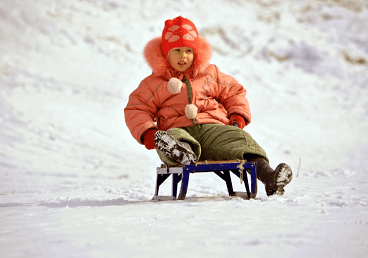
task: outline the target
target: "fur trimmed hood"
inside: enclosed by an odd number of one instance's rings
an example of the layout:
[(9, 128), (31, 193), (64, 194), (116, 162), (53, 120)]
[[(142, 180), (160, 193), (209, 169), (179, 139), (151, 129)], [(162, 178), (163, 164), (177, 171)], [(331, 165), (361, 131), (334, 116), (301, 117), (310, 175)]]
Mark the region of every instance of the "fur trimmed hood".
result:
[[(161, 37), (157, 37), (148, 42), (144, 50), (144, 56), (147, 62), (151, 68), (154, 75), (159, 77), (163, 77), (168, 80), (179, 75), (179, 73), (171, 67), (167, 60), (163, 55), (161, 49)], [(191, 78), (195, 77), (208, 67), (212, 54), (212, 50), (208, 42), (204, 38), (200, 36), (199, 39), (199, 50), (194, 61), (192, 65), (189, 69), (184, 72), (184, 74), (187, 78)]]

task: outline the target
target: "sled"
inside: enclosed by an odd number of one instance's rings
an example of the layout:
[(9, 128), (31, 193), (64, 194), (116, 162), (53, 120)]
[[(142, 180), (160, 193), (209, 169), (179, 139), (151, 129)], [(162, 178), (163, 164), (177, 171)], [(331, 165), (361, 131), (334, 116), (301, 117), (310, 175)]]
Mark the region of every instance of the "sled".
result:
[[(163, 164), (157, 168), (157, 177), (155, 190), (155, 194), (152, 200), (160, 201), (173, 200), (184, 200), (188, 189), (189, 179), (190, 174), (193, 173), (213, 172), (223, 180), (225, 181), (229, 195), (232, 196), (238, 196), (245, 199), (255, 198), (257, 194), (256, 166), (252, 163), (244, 160), (231, 160), (229, 161), (206, 161), (188, 165), (180, 165), (170, 166), (167, 164)], [(172, 174), (172, 196), (159, 196), (159, 188)], [(230, 172), (240, 178), (240, 183), (244, 182), (245, 188), (245, 192), (234, 191), (233, 188)], [(181, 183), (179, 194), (177, 197), (178, 185), (180, 181)]]

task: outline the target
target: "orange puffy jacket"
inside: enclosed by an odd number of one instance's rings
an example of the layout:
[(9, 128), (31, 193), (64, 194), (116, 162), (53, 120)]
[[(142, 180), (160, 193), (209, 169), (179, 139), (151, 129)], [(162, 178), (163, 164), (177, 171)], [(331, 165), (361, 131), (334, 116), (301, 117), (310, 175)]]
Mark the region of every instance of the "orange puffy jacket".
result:
[(204, 38), (200, 37), (200, 47), (195, 60), (190, 68), (183, 73), (179, 73), (172, 68), (161, 52), (161, 38), (156, 38), (150, 41), (146, 46), (144, 52), (145, 57), (153, 72), (150, 76), (146, 77), (140, 84), (131, 94), (127, 105), (124, 110), (125, 118), (126, 123), (132, 135), (139, 143), (143, 144), (142, 139), (142, 134), (147, 130), (151, 128), (157, 128), (165, 131), (174, 127), (178, 128), (195, 125), (194, 121), (185, 115), (185, 108), (188, 103), (188, 94), (186, 85), (184, 83), (180, 93), (176, 94), (172, 94), (168, 91), (167, 87), (169, 79), (173, 77), (180, 78), (186, 77), (190, 82), (192, 90), (192, 103), (196, 105), (199, 110), (195, 119), (196, 124), (229, 124), (229, 116), (234, 113), (241, 114), (245, 119), (247, 125), (251, 120), (251, 114), (245, 88), (241, 85), (232, 77), (220, 72), (217, 66), (208, 63), (211, 56), (211, 47)]

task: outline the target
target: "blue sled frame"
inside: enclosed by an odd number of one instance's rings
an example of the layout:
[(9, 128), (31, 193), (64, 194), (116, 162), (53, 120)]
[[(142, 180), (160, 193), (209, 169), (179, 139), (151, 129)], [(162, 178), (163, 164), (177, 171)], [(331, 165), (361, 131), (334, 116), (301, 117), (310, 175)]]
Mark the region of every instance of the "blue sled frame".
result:
[[(187, 165), (169, 166), (164, 164), (157, 168), (157, 178), (155, 190), (155, 194), (152, 200), (162, 201), (169, 200), (185, 200), (189, 182), (189, 175), (192, 173), (213, 172), (225, 181), (229, 195), (232, 196), (238, 196), (245, 199), (255, 198), (257, 194), (257, 176), (256, 167), (253, 163), (242, 160), (237, 160), (235, 161), (223, 161), (201, 162), (194, 164)], [(171, 174), (172, 176), (172, 196), (159, 196), (159, 188)], [(245, 186), (245, 192), (234, 192), (230, 173), (231, 172), (241, 179)], [(181, 180), (181, 188), (178, 196), (177, 197), (178, 184)], [(248, 175), (250, 178), (250, 186), (249, 184)]]

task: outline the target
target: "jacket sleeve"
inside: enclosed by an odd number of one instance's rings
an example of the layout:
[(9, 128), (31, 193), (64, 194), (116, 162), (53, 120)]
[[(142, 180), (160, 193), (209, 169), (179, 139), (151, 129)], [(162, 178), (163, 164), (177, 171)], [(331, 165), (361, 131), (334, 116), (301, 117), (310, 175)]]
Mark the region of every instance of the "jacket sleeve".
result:
[(129, 97), (128, 103), (124, 110), (125, 121), (132, 135), (139, 143), (143, 144), (141, 137), (145, 131), (151, 128), (157, 128), (155, 121), (157, 111), (157, 107), (153, 100), (154, 92), (150, 88), (148, 83), (144, 79), (140, 84), (137, 89), (132, 92)]
[(216, 67), (217, 75), (217, 81), (219, 89), (218, 101), (224, 106), (230, 116), (231, 114), (236, 113), (243, 116), (247, 126), (251, 121), (251, 113), (249, 103), (246, 97), (246, 89), (242, 85), (238, 83), (236, 79), (231, 76), (227, 75), (223, 73)]

